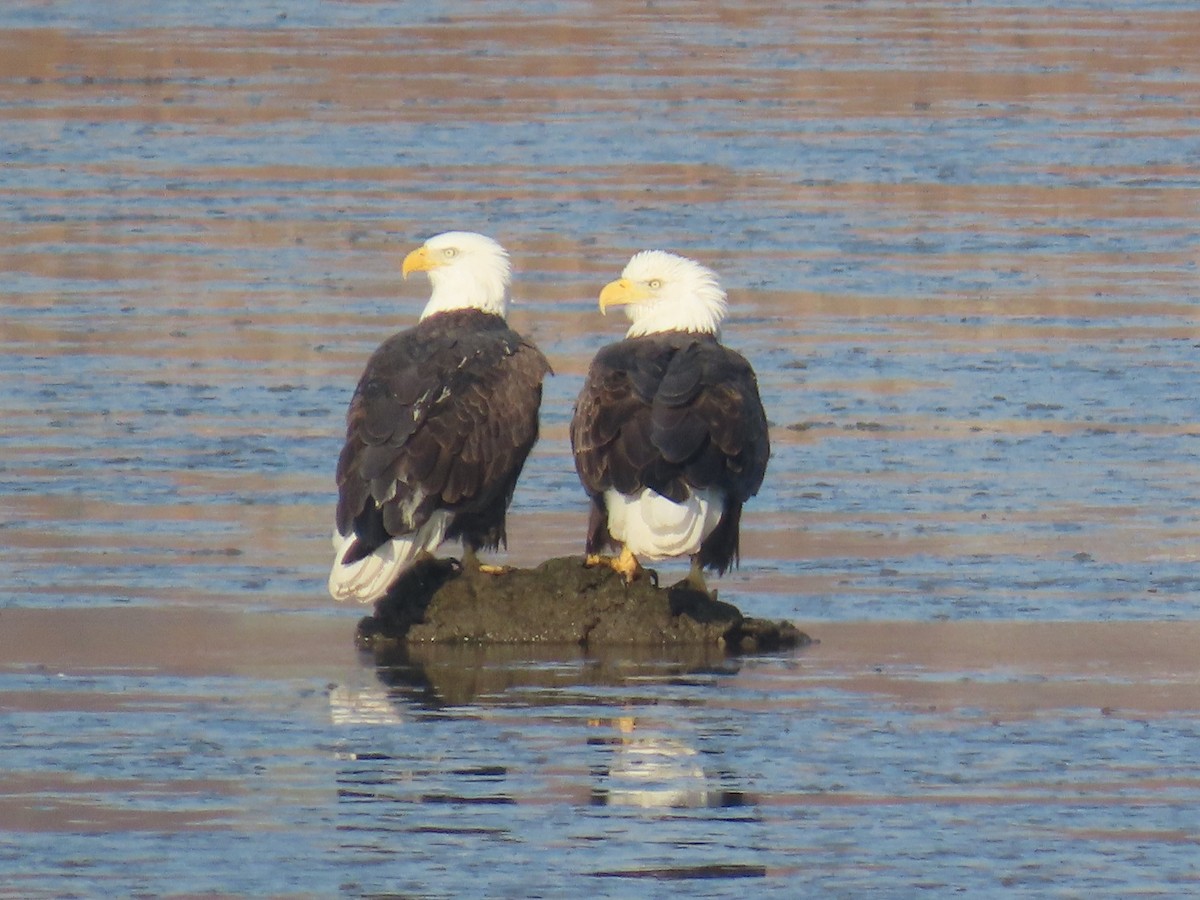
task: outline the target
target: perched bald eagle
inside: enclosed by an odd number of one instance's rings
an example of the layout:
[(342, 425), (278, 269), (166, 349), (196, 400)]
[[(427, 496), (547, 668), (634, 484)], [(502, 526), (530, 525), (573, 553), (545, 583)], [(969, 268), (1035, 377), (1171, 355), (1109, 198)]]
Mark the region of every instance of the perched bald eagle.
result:
[[(592, 501), (586, 544), (589, 565), (607, 563), (631, 582), (640, 573), (639, 558), (654, 560), (687, 555), (692, 560), (688, 582), (705, 591), (703, 568), (724, 572), (738, 561), (740, 510), (762, 483), (769, 456), (767, 423), (753, 370), (745, 358), (719, 343), (719, 327), (726, 313), (726, 296), (713, 272), (689, 259), (659, 251), (645, 251), (632, 256), (620, 279), (607, 285), (600, 294), (600, 310), (621, 304), (632, 324), (624, 340), (602, 348), (594, 358), (576, 405), (570, 432), (577, 472)], [(604, 548), (621, 547), (617, 559), (598, 556)]]
[(405, 258), (401, 273), (427, 272), (433, 291), (417, 325), (388, 339), (371, 355), (348, 408), (346, 440), (337, 464), (336, 554), (327, 586), (334, 599), (370, 602), (382, 597), (401, 574), (423, 554), (431, 553), (445, 540), (462, 539), (467, 561), (479, 565), (474, 553), (506, 543), (505, 516), (524, 463), (537, 438), (542, 381), (551, 368), (541, 352), (506, 324), (510, 270), (507, 253), (495, 240), (474, 233), (452, 232), (435, 236)]

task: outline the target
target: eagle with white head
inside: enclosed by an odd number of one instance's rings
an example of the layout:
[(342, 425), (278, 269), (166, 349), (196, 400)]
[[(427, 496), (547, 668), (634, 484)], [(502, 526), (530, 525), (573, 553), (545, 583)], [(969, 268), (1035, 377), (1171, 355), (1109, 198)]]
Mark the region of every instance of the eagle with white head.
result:
[(426, 271), (433, 290), (417, 324), (387, 339), (369, 358), (348, 409), (346, 439), (335, 470), (338, 496), (334, 539), (335, 557), (327, 585), (333, 598), (368, 603), (382, 598), (407, 569), (446, 540), (462, 540), (466, 561), (478, 566), (476, 551), (494, 549), (506, 543), (506, 513), (526, 458), (537, 439), (542, 382), (551, 369), (541, 351), (506, 324), (511, 276), (507, 252), (496, 241), (473, 232), (449, 232), (432, 238), (404, 258), (402, 275)]
[[(654, 250), (634, 254), (619, 279), (603, 287), (599, 300), (601, 312), (621, 305), (631, 323), (625, 339), (602, 348), (593, 360), (575, 407), (570, 433), (576, 469), (592, 503), (586, 543), (589, 565), (608, 564), (631, 582), (641, 570), (639, 559), (691, 558), (690, 584), (705, 591), (704, 568), (723, 573), (738, 561), (741, 507), (761, 487), (770, 453), (767, 422), (753, 369), (744, 357), (720, 343), (720, 327), (728, 309), (726, 295), (713, 272), (688, 258)], [(600, 556), (603, 549), (621, 549), (617, 558)]]

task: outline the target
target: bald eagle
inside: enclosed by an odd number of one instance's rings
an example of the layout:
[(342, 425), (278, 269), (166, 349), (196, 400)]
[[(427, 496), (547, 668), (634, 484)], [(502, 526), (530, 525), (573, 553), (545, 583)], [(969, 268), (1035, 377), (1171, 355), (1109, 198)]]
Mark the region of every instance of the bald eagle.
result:
[(506, 324), (510, 268), (506, 251), (492, 239), (475, 233), (451, 232), (434, 237), (405, 257), (401, 273), (427, 272), (433, 290), (416, 326), (389, 337), (370, 357), (350, 402), (345, 443), (337, 464), (336, 554), (327, 586), (334, 599), (370, 602), (381, 598), (406, 569), (445, 540), (461, 539), (466, 561), (478, 566), (476, 552), (506, 543), (505, 516), (524, 463), (537, 438), (542, 381), (551, 368), (541, 352)]
[[(639, 560), (691, 556), (690, 584), (705, 591), (704, 567), (723, 573), (738, 561), (741, 507), (761, 486), (769, 457), (768, 430), (754, 372), (745, 358), (719, 343), (719, 328), (727, 309), (726, 296), (713, 272), (691, 260), (661, 251), (645, 251), (632, 256), (620, 279), (605, 286), (599, 298), (601, 312), (620, 304), (631, 322), (625, 339), (602, 348), (594, 358), (575, 407), (570, 433), (577, 472), (592, 501), (586, 543), (588, 565), (608, 564), (631, 582), (640, 572)], [(603, 550), (620, 547), (617, 559), (599, 556)]]

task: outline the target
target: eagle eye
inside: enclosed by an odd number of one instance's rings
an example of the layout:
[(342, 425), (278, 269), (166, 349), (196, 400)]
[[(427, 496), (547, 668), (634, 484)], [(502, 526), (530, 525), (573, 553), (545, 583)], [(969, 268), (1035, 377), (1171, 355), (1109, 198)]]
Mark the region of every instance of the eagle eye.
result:
[(653, 290), (659, 290), (662, 286), (663, 282), (659, 279), (652, 279), (647, 283), (649, 287)]

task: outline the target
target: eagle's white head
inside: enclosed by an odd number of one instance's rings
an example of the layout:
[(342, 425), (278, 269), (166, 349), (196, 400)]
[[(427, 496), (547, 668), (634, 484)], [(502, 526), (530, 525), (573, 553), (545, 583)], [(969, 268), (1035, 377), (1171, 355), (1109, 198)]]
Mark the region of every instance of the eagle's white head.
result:
[(461, 309), (477, 309), (502, 317), (507, 316), (509, 302), (508, 289), (512, 278), (508, 255), (501, 245), (491, 238), (473, 232), (447, 232), (433, 237), (407, 255), (403, 261), (402, 274), (406, 279), (411, 272), (425, 271), (432, 285), (431, 296), (421, 315), (422, 320), (436, 313)]
[(631, 324), (626, 336), (633, 337), (669, 331), (680, 331), (718, 335), (727, 310), (726, 296), (713, 272), (692, 260), (662, 251), (650, 250), (635, 254), (624, 269), (621, 278), (605, 286), (598, 298), (602, 314), (611, 306), (622, 305)]

